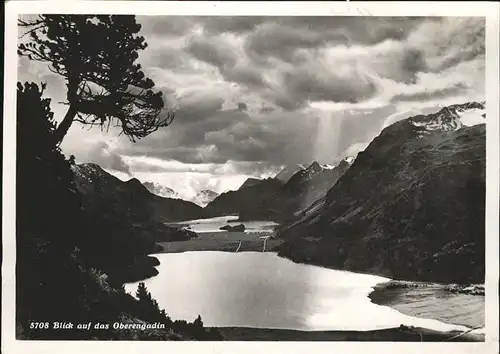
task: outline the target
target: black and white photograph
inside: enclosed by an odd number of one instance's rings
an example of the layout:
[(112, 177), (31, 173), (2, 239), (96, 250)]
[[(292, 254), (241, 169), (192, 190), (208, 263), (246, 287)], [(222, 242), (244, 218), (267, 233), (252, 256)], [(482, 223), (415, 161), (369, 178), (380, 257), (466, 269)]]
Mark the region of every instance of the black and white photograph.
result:
[[(498, 327), (488, 327), (487, 316), (498, 319), (498, 304), (488, 309), (489, 289), (498, 296), (498, 268), (488, 266), (494, 246), (498, 247), (498, 97), (488, 94), (488, 72), (488, 62), (495, 61), (498, 75), (498, 52), (487, 50), (487, 22), (495, 25), (498, 42), (498, 15), (411, 15), (372, 15), (370, 7), (355, 9), (347, 16), (341, 13), (269, 14), (257, 3), (261, 14), (197, 14), (191, 2), (193, 13), (169, 15), (159, 3), (157, 13), (119, 11), (127, 2), (113, 1), (116, 12), (102, 12), (99, 0), (82, 12), (32, 11), (29, 6), (9, 20), (15, 22), (14, 65), (8, 68), (13, 81), (4, 81), (13, 111), (3, 117), (11, 122), (13, 144), (3, 152), (13, 156), (7, 168), (14, 181), (3, 189), (16, 199), (10, 204), (14, 234), (4, 234), (4, 254), (12, 249), (12, 281), (2, 285), (12, 288), (10, 327), (16, 342), (44, 341), (339, 342), (479, 342), (498, 349)], [(487, 208), (487, 200), (493, 200), (495, 209)]]

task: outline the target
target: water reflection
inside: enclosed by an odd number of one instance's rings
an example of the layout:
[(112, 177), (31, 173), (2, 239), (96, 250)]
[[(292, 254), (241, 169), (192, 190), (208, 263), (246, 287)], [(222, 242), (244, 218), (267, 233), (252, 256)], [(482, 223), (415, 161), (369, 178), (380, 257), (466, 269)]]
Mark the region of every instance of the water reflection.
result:
[[(464, 329), (464, 327), (449, 325), (433, 320), (413, 318), (402, 314), (388, 307), (376, 305), (370, 302), (368, 295), (374, 285), (387, 279), (381, 277), (327, 269), (308, 265), (300, 265), (279, 257), (273, 253), (251, 252), (235, 253), (202, 251), (173, 254), (162, 254), (156, 255), (161, 263), (158, 269), (161, 274), (145, 281), (147, 287), (160, 304), (173, 319), (193, 320), (200, 313), (206, 326), (232, 326), (313, 330), (331, 329), (360, 330), (394, 327), (403, 324), (419, 326), (441, 330)], [(137, 287), (137, 283), (125, 285), (128, 292), (134, 293)]]

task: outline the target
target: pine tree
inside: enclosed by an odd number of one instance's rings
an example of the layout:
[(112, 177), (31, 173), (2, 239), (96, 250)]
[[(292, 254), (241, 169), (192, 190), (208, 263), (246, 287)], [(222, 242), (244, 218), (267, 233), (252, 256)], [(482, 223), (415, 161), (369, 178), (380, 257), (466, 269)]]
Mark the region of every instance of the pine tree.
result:
[(203, 328), (203, 322), (201, 316), (202, 315), (198, 315), (198, 316), (193, 323), (196, 328)]
[(138, 285), (138, 288), (136, 292), (136, 297), (137, 297), (139, 301), (149, 300), (150, 298), (150, 294), (147, 289), (144, 282), (140, 282)]
[(54, 143), (60, 143), (74, 121), (91, 126), (99, 126), (103, 129), (109, 129), (110, 125), (119, 126), (122, 132), (132, 141), (145, 137), (160, 128), (169, 125), (175, 116), (170, 113), (163, 113), (164, 102), (161, 93), (153, 90), (154, 82), (145, 76), (140, 64), (136, 63), (139, 51), (148, 47), (143, 37), (137, 35), (142, 27), (136, 23), (135, 16), (121, 15), (39, 15), (33, 20), (19, 20), (18, 25), (25, 29), (24, 35), (29, 35), (28, 43), (19, 43), (18, 54), (36, 61), (48, 63), (51, 71), (62, 76), (65, 80), (67, 91), (67, 111), (54, 134)]

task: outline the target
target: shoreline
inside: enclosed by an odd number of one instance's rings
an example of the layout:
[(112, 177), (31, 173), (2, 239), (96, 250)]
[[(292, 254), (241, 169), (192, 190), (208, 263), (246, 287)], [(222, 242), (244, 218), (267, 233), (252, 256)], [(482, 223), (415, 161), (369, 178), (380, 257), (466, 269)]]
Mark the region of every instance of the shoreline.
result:
[(452, 284), (445, 284), (418, 282), (392, 280), (390, 281), (377, 284), (368, 296), (371, 302), (377, 305), (383, 306), (387, 306), (399, 312), (412, 317), (431, 319), (437, 320), (448, 324), (465, 326), (472, 329), (484, 328), (485, 324), (485, 296), (472, 293), (454, 292)]
[[(264, 240), (262, 237), (273, 235), (270, 231), (256, 232), (244, 232), (222, 231), (214, 231), (212, 232), (201, 232), (197, 233), (198, 237), (184, 241), (156, 242), (164, 249), (154, 254), (171, 253), (176, 253), (200, 251), (210, 251), (233, 252), (245, 252), (252, 251), (263, 252)], [(282, 240), (268, 237), (265, 252), (275, 252), (272, 250), (284, 242)]]
[(484, 342), (485, 338), (484, 334), (469, 333), (465, 333), (458, 331), (450, 331), (446, 332), (427, 329), (426, 328), (405, 326), (400, 327), (363, 331), (341, 330), (329, 330), (313, 331), (267, 328), (241, 327), (208, 327), (215, 328), (221, 333), (225, 341), (372, 341), (403, 342)]
[[(334, 341), (351, 340), (368, 341), (444, 341), (456, 335), (461, 335), (453, 341), (484, 341), (484, 334), (477, 332), (474, 325), (479, 320), (455, 321), (442, 317), (442, 313), (436, 315), (432, 313), (433, 309), (423, 315), (418, 310), (421, 299), (415, 296), (421, 289), (444, 292), (446, 288), (457, 284), (436, 283), (417, 281), (394, 280), (389, 277), (371, 272), (353, 272), (357, 273), (376, 276), (385, 279), (373, 286), (368, 296), (371, 302), (377, 305), (386, 306), (408, 316), (424, 319), (433, 319), (446, 323), (463, 326), (471, 329), (475, 333), (466, 333), (459, 331), (442, 332), (423, 328), (414, 328), (403, 324), (398, 328), (393, 328), (362, 331), (324, 330), (316, 331), (263, 328), (237, 327), (214, 327), (220, 330), (226, 340), (301, 341), (313, 341), (317, 340)], [(273, 235), (269, 232), (242, 232), (218, 231), (197, 233), (199, 237), (184, 241), (158, 242), (163, 249), (150, 255), (150, 257), (165, 253), (177, 253), (207, 251), (230, 252), (261, 252), (264, 241), (261, 237)], [(312, 265), (328, 269), (334, 268), (320, 265), (297, 262), (287, 257), (280, 255), (276, 249), (284, 240), (267, 238), (267, 246), (265, 252), (270, 252), (295, 263)], [(465, 295), (447, 290), (446, 294), (450, 297), (467, 297), (482, 298), (484, 309), (484, 296)], [(445, 312), (449, 306), (442, 306)], [(482, 314), (483, 323), (484, 328), (484, 314)], [(152, 278), (150, 276), (140, 281)], [(349, 271), (344, 269), (335, 269)]]

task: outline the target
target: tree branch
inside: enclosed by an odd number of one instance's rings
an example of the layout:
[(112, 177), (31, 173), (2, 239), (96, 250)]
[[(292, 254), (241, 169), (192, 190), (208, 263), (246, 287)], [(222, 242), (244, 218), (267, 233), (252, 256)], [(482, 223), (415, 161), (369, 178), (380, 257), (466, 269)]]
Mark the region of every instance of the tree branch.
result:
[(60, 145), (64, 137), (67, 133), (74, 120), (77, 113), (78, 112), (75, 106), (76, 105), (70, 105), (62, 121), (59, 125), (54, 133), (54, 140), (56, 145)]

